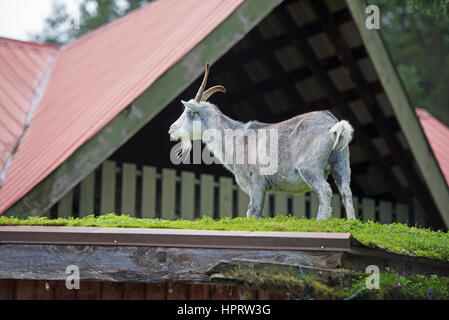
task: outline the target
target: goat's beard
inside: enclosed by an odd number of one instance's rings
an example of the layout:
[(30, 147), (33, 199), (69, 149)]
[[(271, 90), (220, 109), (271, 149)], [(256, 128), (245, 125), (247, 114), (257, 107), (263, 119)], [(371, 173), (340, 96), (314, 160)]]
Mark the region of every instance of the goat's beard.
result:
[(183, 138), (182, 140), (181, 138), (181, 145), (179, 149), (178, 150), (178, 154), (177, 152), (178, 157), (182, 157), (181, 156), (186, 154), (189, 153), (192, 148), (192, 142), (188, 139)]

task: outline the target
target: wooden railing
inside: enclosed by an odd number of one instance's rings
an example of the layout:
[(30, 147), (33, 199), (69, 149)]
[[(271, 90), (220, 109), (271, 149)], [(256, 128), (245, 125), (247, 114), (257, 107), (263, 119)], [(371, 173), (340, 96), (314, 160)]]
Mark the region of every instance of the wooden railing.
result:
[[(125, 163), (118, 167), (114, 161), (105, 161), (103, 165), (88, 176), (75, 188), (71, 191), (52, 208), (51, 213), (52, 217), (85, 216), (93, 214), (99, 215), (112, 212), (123, 213), (142, 218), (185, 219), (192, 219), (206, 215), (213, 218), (234, 217), (245, 217), (249, 198), (234, 182), (234, 179), (227, 177), (216, 177), (206, 174), (197, 175), (187, 171), (182, 171), (178, 174), (176, 170), (170, 169), (160, 169), (150, 166), (143, 166), (139, 169), (135, 164)], [(411, 224), (426, 225), (421, 215), (415, 212), (412, 219), (411, 211), (408, 205), (386, 201), (379, 201), (369, 198), (359, 198), (355, 196), (353, 200), (356, 216), (365, 221), (370, 220), (385, 223), (398, 222)], [(283, 215), (289, 214), (305, 218), (315, 217), (318, 209), (318, 199), (315, 193), (297, 194), (274, 193), (267, 196), (264, 208), (264, 216)], [(334, 194), (332, 198), (332, 209), (334, 217), (344, 217), (344, 209), (341, 204), (340, 195)]]

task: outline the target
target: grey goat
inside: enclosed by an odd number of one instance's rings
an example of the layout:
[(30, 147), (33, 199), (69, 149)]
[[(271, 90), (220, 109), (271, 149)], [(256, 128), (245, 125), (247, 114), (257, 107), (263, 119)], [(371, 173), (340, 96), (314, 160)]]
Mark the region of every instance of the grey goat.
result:
[[(350, 186), (350, 172), (349, 149), (348, 145), (353, 135), (353, 129), (346, 120), (338, 121), (330, 111), (319, 111), (302, 114), (279, 123), (263, 123), (255, 121), (244, 123), (232, 119), (223, 114), (217, 107), (206, 100), (215, 92), (227, 92), (223, 86), (216, 86), (204, 91), (209, 71), (209, 66), (206, 62), (206, 71), (201, 85), (195, 98), (188, 101), (182, 101), (185, 108), (180, 117), (170, 126), (169, 133), (171, 138), (175, 140), (181, 140), (181, 153), (190, 152), (192, 140), (202, 139), (206, 146), (220, 162), (234, 174), (237, 183), (243, 191), (249, 195), (250, 200), (247, 211), (247, 217), (261, 217), (266, 193), (271, 192), (303, 193), (312, 190), (317, 193), (319, 199), (318, 220), (328, 220), (331, 216), (331, 205), (332, 189), (327, 180), (329, 173), (333, 176), (342, 198), (348, 219), (355, 219)], [(223, 149), (221, 144), (217, 144), (205, 139), (202, 134), (207, 129), (215, 129), (226, 139), (225, 131), (237, 131), (241, 135), (246, 135), (247, 131), (264, 129), (277, 131), (277, 146), (278, 158), (277, 171), (273, 174), (263, 174), (260, 163), (225, 163), (224, 158), (228, 156), (235, 160), (236, 156), (235, 148)], [(196, 120), (201, 126), (201, 130), (194, 130)], [(243, 139), (245, 146), (249, 148), (249, 139)]]

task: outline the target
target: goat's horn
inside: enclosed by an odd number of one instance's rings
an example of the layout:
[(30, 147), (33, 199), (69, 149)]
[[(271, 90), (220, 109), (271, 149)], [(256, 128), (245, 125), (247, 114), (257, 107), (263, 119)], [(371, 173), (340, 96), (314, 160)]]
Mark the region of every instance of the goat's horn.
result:
[(206, 63), (206, 70), (203, 79), (202, 83), (196, 95), (195, 100), (195, 101), (200, 102), (205, 88), (209, 72), (209, 65), (207, 61)]
[(215, 86), (214, 86), (205, 91), (202, 95), (201, 101), (207, 101), (211, 95), (212, 96), (214, 93), (218, 92), (222, 92), (225, 93), (226, 91), (226, 90), (223, 86), (219, 85)]

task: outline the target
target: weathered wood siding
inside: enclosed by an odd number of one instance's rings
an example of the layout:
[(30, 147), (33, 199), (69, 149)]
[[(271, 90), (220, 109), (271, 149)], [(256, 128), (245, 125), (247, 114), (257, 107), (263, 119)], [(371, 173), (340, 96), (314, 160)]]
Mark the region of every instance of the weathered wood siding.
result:
[(66, 288), (65, 281), (25, 280), (0, 279), (0, 300), (238, 300), (242, 299), (261, 300), (268, 300), (290, 299), (285, 293), (275, 291), (257, 290), (243, 286), (204, 284), (192, 284), (179, 282), (157, 283), (142, 283), (124, 282), (120, 283), (91, 281), (80, 281), (80, 289), (70, 290)]

